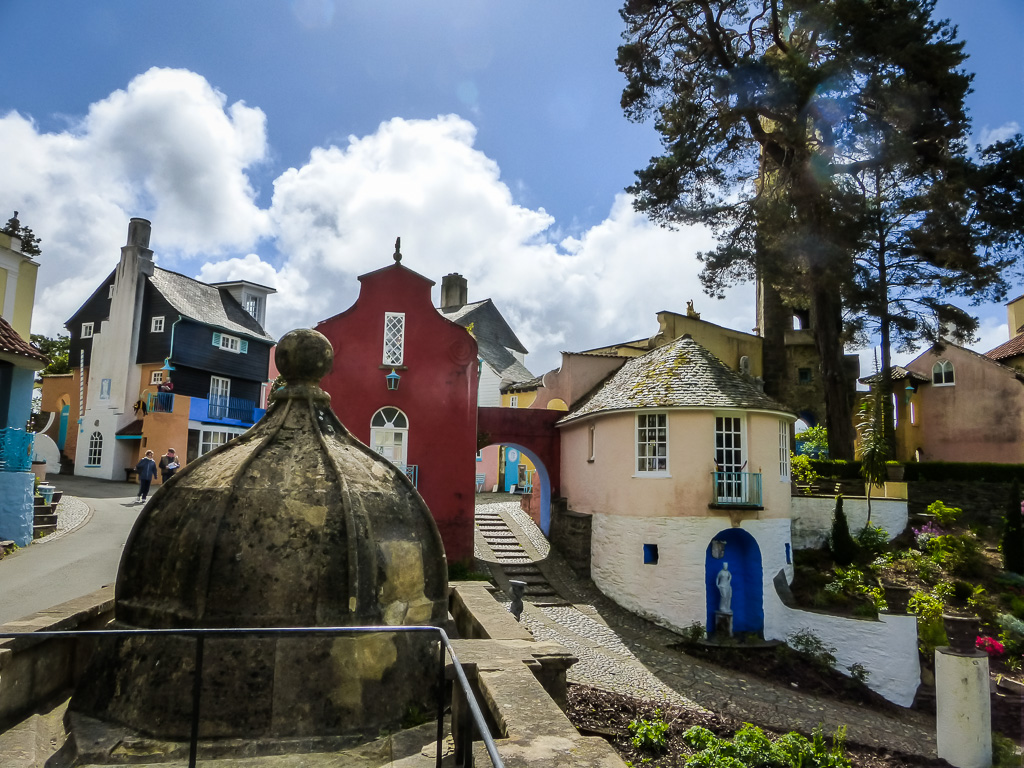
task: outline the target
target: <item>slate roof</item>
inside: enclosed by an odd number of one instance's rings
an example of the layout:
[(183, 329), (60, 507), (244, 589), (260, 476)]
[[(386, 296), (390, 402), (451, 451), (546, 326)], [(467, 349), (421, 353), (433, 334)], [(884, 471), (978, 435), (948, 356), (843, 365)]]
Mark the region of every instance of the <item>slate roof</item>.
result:
[(985, 356), (997, 361), (1021, 355), (1024, 355), (1024, 334), (1020, 334), (984, 354)]
[[(931, 382), (929, 377), (914, 371), (909, 370), (901, 366), (895, 365), (889, 368), (891, 381), (900, 381), (904, 379), (909, 379), (920, 382)], [(858, 379), (860, 383), (871, 385), (877, 383), (881, 380), (882, 372), (878, 372), (869, 376)]]
[(11, 354), (41, 361), (48, 364), (50, 360), (40, 350), (24, 340), (6, 320), (0, 317), (0, 352)]
[(710, 352), (698, 344), (688, 334), (668, 344), (629, 360), (567, 416), (557, 423), (562, 424), (600, 412), (641, 408), (670, 408), (685, 407), (763, 409), (789, 413), (788, 409), (763, 393), (757, 384), (727, 366)]
[(538, 389), (542, 384), (543, 376), (537, 376), (532, 378), (520, 381), (511, 382), (501, 387), (501, 393), (523, 392)]
[(480, 358), (489, 365), (502, 380), (508, 382), (519, 382), (534, 378), (532, 373), (509, 350), (514, 350), (526, 354), (526, 350), (490, 299), (485, 300), (456, 307), (437, 310), (446, 318), (466, 328), (472, 325), (472, 332), (477, 342)]
[(275, 341), (252, 316), (247, 313), (227, 291), (177, 273), (155, 267), (153, 275), (149, 277), (150, 282), (181, 316), (236, 334), (271, 342)]

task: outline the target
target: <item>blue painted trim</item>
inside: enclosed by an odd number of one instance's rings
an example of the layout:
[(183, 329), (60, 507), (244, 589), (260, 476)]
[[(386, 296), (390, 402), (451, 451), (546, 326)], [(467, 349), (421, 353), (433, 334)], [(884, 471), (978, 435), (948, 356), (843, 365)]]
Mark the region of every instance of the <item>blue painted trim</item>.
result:
[(140, 435), (124, 435), (126, 436), (115, 435), (115, 440), (141, 440), (142, 436)]

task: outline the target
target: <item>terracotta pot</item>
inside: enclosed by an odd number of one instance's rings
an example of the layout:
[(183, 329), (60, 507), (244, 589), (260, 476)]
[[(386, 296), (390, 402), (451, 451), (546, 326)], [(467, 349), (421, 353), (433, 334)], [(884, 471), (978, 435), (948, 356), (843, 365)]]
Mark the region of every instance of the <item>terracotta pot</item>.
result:
[(908, 586), (895, 584), (883, 584), (884, 595), (887, 606), (887, 612), (894, 614), (906, 614), (908, 611), (909, 601), (913, 593), (913, 588)]
[(949, 642), (949, 646), (953, 651), (961, 653), (968, 653), (976, 650), (975, 642), (980, 633), (981, 621), (978, 616), (960, 616), (943, 614), (943, 623)]

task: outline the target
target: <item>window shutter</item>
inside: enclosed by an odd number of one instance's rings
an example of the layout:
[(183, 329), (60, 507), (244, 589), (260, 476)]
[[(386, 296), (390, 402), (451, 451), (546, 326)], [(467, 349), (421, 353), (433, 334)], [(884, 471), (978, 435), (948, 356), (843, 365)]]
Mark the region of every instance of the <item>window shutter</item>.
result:
[(240, 340), (240, 352), (247, 355), (248, 347), (248, 340)]
[(219, 347), (221, 344), (221, 332), (213, 332), (212, 345)]

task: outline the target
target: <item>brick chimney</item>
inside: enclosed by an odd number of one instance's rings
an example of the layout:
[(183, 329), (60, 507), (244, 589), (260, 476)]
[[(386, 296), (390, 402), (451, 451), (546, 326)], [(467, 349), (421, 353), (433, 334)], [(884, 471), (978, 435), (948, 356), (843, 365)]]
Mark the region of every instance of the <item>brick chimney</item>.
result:
[(442, 280), (441, 295), (441, 310), (458, 308), (468, 303), (468, 280), (458, 273), (451, 273), (444, 276)]

